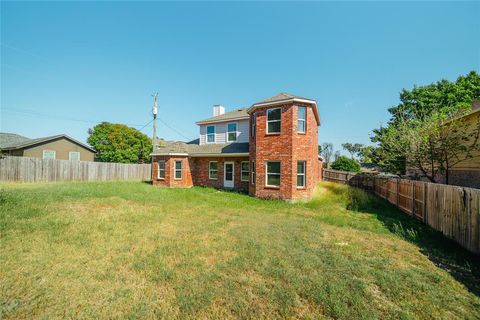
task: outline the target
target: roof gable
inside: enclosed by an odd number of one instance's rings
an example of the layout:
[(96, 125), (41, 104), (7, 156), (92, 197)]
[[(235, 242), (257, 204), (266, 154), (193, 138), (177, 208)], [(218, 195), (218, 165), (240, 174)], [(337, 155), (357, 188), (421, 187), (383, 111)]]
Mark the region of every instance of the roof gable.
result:
[[(7, 146), (0, 143), (0, 148), (5, 150), (14, 149), (20, 149), (29, 147), (35, 145), (53, 141), (58, 140), (63, 138), (84, 148), (96, 154), (96, 150), (91, 147), (72, 138), (64, 134), (57, 135), (40, 138), (32, 139), (25, 138), (28, 140), (17, 140), (16, 143), (11, 143)], [(23, 136), (12, 134), (7, 135), (13, 135), (21, 137)], [(4, 134), (0, 134), (1, 137)]]
[(224, 113), (224, 114), (212, 117), (196, 122), (197, 125), (204, 124), (220, 122), (226, 122), (226, 121), (242, 119), (243, 118), (248, 119), (249, 117), (247, 110), (247, 108), (242, 108), (236, 110)]

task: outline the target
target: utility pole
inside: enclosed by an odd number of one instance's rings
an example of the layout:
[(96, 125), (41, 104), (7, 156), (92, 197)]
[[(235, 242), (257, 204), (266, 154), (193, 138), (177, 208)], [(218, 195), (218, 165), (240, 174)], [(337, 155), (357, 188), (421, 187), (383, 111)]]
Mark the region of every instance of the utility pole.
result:
[(155, 146), (157, 131), (157, 123), (158, 105), (157, 100), (158, 96), (158, 92), (154, 94), (153, 93), (154, 102), (152, 111), (153, 117), (153, 137), (152, 139), (153, 151), (155, 151)]

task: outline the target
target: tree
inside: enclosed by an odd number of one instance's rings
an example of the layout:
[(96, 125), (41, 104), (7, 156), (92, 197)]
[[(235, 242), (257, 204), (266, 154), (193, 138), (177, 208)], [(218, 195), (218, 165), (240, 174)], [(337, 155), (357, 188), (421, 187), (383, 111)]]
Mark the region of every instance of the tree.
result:
[(358, 172), (360, 171), (360, 165), (355, 159), (349, 158), (345, 156), (339, 156), (331, 165), (332, 169), (337, 170), (343, 171)]
[(331, 143), (323, 143), (321, 146), (321, 154), (324, 160), (327, 165), (327, 168), (329, 168), (331, 162), (331, 158), (333, 153), (333, 144)]
[(479, 143), (475, 144), (475, 129), (468, 128), (467, 124), (461, 119), (471, 108), (473, 100), (480, 98), (480, 76), (473, 71), (465, 76), (461, 76), (454, 82), (443, 80), (425, 86), (415, 87), (410, 91), (404, 88), (400, 94), (400, 104), (389, 109), (391, 117), (387, 125), (374, 130), (371, 140), (378, 144), (377, 153), (382, 166), (395, 173), (403, 174), (407, 165), (411, 168), (419, 171), (432, 182), (436, 182), (437, 173), (445, 173), (448, 180), (448, 172), (453, 165), (457, 165), (473, 156), (474, 152)]
[(342, 144), (343, 149), (347, 150), (350, 154), (352, 159), (360, 153), (363, 147), (363, 144), (355, 143), (354, 144), (350, 143), (346, 143)]
[(144, 163), (150, 161), (150, 154), (152, 150), (152, 143), (149, 137), (135, 129), (122, 124), (115, 124), (103, 122), (88, 130), (89, 136), (87, 141), (97, 152), (97, 160), (104, 162), (131, 163)]
[(376, 163), (378, 157), (376, 148), (374, 146), (371, 145), (362, 147), (358, 154), (361, 163), (365, 163), (369, 164)]

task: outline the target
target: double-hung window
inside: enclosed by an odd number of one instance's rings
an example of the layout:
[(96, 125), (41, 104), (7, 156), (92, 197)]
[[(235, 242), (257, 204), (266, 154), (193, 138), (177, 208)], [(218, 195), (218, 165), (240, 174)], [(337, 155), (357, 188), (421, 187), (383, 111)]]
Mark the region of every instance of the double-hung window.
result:
[(306, 131), (306, 107), (304, 106), (298, 106), (297, 109), (297, 131), (301, 133), (305, 133)]
[(281, 164), (280, 166), (280, 161), (268, 161), (266, 164), (266, 186), (269, 187), (279, 187), (281, 178), (280, 170)]
[(213, 126), (207, 126), (207, 143), (215, 143), (215, 126), (211, 125)]
[(70, 151), (69, 154), (69, 160), (74, 161), (80, 161), (80, 152), (72, 151)]
[(165, 160), (159, 160), (158, 163), (158, 179), (164, 179), (165, 177)]
[(218, 178), (218, 162), (216, 161), (213, 161), (209, 162), (209, 179), (212, 180), (217, 180)]
[(55, 159), (56, 157), (56, 151), (50, 150), (43, 150), (43, 159)]
[(175, 160), (175, 171), (174, 175), (175, 179), (182, 179), (182, 161), (177, 160), (176, 162)]
[(297, 164), (297, 188), (303, 188), (305, 187), (306, 169), (306, 161), (298, 161)]
[(281, 131), (281, 108), (275, 108), (271, 109), (267, 109), (267, 134), (276, 133), (280, 133)]
[(249, 181), (249, 162), (247, 161), (242, 161), (241, 164), (241, 181)]
[(235, 123), (228, 123), (227, 126), (227, 142), (235, 142), (237, 139), (237, 124)]
[(255, 171), (256, 173), (255, 161), (252, 161), (251, 176), (251, 180), (252, 178), (251, 184), (254, 185), (255, 183)]

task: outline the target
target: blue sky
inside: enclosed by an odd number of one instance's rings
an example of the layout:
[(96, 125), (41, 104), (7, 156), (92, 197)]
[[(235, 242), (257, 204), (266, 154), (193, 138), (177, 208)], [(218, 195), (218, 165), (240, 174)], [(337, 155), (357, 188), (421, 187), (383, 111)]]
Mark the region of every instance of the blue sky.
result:
[[(288, 92), (318, 100), (322, 121), (318, 142), (333, 142), (338, 150), (343, 142), (369, 143), (370, 131), (388, 120), (387, 108), (398, 103), (398, 94), (401, 89), (429, 83), (443, 78), (454, 80), (460, 75), (480, 68), (480, 2), (416, 2), (393, 3), (389, 2), (295, 3), (275, 2), (221, 3), (97, 2), (73, 3), (63, 2), (29, 3), (1, 2), (1, 96), (0, 131), (18, 133), (31, 138), (64, 133), (85, 142), (88, 129), (101, 120), (136, 125), (138, 129), (151, 120), (151, 94), (158, 90), (160, 110), (159, 136), (177, 140), (198, 137), (198, 129), (194, 122), (210, 116), (213, 104), (223, 103), (227, 110), (244, 107), (280, 92)], [(151, 136), (151, 125), (141, 130)]]

